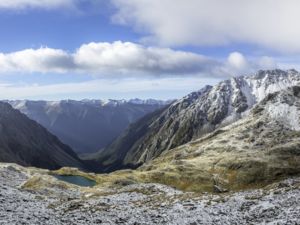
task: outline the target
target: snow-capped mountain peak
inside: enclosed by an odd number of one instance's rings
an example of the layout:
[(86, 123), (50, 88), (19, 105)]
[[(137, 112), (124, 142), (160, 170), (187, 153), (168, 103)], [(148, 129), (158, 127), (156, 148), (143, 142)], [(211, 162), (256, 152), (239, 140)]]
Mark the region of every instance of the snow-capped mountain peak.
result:
[[(197, 92), (194, 92), (173, 103), (165, 110), (161, 113), (152, 117), (147, 120), (133, 126), (135, 129), (122, 136), (114, 143), (106, 149), (106, 154), (111, 151), (118, 155), (118, 151), (127, 153), (125, 158), (118, 161), (123, 160), (124, 165), (128, 164), (132, 165), (142, 163), (150, 160), (158, 156), (163, 152), (181, 145), (198, 138), (218, 128), (232, 123), (248, 115), (253, 107), (263, 100), (267, 96), (272, 93), (278, 92), (292, 86), (296, 86), (300, 84), (300, 73), (294, 70), (267, 70), (263, 71), (261, 70), (255, 74), (247, 76), (235, 77), (223, 81), (212, 87), (208, 85)], [(278, 117), (287, 114), (290, 119), (285, 123), (291, 125), (297, 118), (297, 113), (293, 107), (288, 107), (284, 104), (276, 107), (276, 112), (270, 105), (270, 110), (271, 116)], [(137, 138), (137, 142), (132, 141), (132, 145), (125, 149), (122, 141), (126, 139), (126, 135), (131, 137), (133, 133), (145, 126), (146, 123), (149, 128), (146, 133), (142, 133)], [(298, 127), (293, 128), (298, 130)]]

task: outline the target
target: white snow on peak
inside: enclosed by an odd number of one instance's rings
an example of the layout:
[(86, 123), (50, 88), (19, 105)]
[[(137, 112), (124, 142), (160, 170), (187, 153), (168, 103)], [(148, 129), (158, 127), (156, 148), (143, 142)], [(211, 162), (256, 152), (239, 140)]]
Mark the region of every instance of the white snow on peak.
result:
[(284, 71), (280, 70), (273, 70), (269, 71), (259, 71), (256, 75), (252, 76), (244, 77), (244, 85), (242, 89), (245, 95), (249, 97), (246, 98), (249, 99), (249, 105), (253, 105), (255, 103), (259, 102), (265, 98), (269, 93), (273, 93), (287, 88), (296, 85), (300, 85), (300, 77), (299, 73), (293, 70)]
[[(300, 85), (300, 73), (294, 70), (264, 70), (248, 76), (234, 77), (229, 80), (223, 81), (212, 87), (206, 87), (197, 92), (192, 93), (173, 103), (172, 107), (179, 107), (181, 116), (186, 117), (196, 115), (204, 115), (203, 118), (208, 115), (208, 124), (212, 120), (217, 121), (218, 125), (225, 125), (233, 122), (249, 114), (254, 105), (262, 101), (268, 94), (280, 91), (292, 86)], [(293, 111), (293, 108), (288, 108), (289, 112), (292, 118), (296, 119), (296, 112)]]
[(273, 104), (269, 104), (266, 109), (270, 117), (275, 120), (278, 121), (282, 122), (284, 126), (293, 130), (300, 131), (300, 115), (299, 110), (296, 106), (278, 102), (278, 103)]

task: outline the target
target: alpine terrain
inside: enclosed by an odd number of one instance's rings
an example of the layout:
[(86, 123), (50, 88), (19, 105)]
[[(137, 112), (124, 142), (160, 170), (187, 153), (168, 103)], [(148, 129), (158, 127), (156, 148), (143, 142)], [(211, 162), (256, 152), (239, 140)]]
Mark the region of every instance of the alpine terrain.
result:
[(0, 225), (300, 225), (300, 0), (115, 0), (0, 0)]
[[(97, 166), (105, 172), (125, 168), (109, 173), (96, 174), (83, 171), (80, 166), (71, 164), (57, 170), (29, 168), (9, 163), (0, 163), (0, 223), (7, 224), (89, 224), (167, 224), (171, 225), (194, 224), (222, 225), (227, 224), (300, 224), (300, 179), (300, 74), (294, 70), (265, 70), (249, 76), (237, 77), (221, 82), (215, 86), (208, 86), (173, 103), (150, 113), (129, 126), (112, 144), (99, 153)], [(40, 166), (23, 160), (28, 156), (37, 155), (41, 160), (66, 160), (65, 154), (57, 150), (58, 146), (65, 146), (43, 128), (7, 104), (2, 103), (1, 116), (1, 127), (3, 146), (10, 146), (3, 152), (20, 164)], [(72, 177), (76, 180), (89, 180), (91, 184), (87, 186), (69, 181)], [(30, 148), (23, 144), (30, 140)], [(43, 150), (35, 147), (41, 144), (44, 146)], [(8, 143), (19, 143), (16, 148)], [(50, 142), (46, 142), (48, 136), (54, 139)]]
[[(215, 86), (207, 86), (202, 89), (187, 96), (175, 102), (168, 107), (162, 110), (146, 116), (132, 125), (111, 144), (105, 150), (101, 152), (98, 161), (108, 171), (123, 167), (134, 167), (150, 161), (156, 158), (166, 151), (170, 150), (194, 140), (223, 127), (248, 116), (252, 109), (258, 104), (262, 104), (262, 102), (268, 95), (282, 90), (295, 85), (300, 84), (300, 74), (295, 70), (262, 70), (251, 76), (234, 77), (221, 82)], [(283, 110), (282, 115), (286, 109), (284, 107), (277, 110)]]

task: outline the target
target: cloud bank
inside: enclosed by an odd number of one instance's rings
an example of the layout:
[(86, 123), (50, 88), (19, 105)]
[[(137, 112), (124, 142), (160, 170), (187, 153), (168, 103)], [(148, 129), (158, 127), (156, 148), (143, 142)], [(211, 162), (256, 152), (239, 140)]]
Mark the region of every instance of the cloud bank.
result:
[(177, 0), (111, 0), (118, 10), (113, 17), (113, 22), (125, 25), (132, 26), (138, 31), (147, 34), (142, 40), (152, 43), (156, 43), (168, 46), (185, 45), (216, 46), (224, 45), (234, 43), (244, 43), (257, 45), (285, 52), (300, 52), (300, 31), (299, 27), (300, 15), (299, 11), (300, 5), (300, 0), (234, 0), (191, 0), (187, 1)]
[(128, 42), (122, 42), (118, 41), (113, 43), (93, 43), (82, 45), (73, 56), (75, 65), (80, 69), (91, 71), (111, 71), (124, 73), (137, 72), (152, 74), (187, 74), (207, 71), (210, 67), (215, 65), (216, 62), (204, 56), (190, 52), (178, 51), (166, 48), (145, 47), (141, 45)]
[(37, 49), (27, 49), (20, 51), (9, 53), (0, 53), (0, 73), (4, 74), (11, 73), (83, 73), (106, 76), (118, 75), (137, 76), (147, 75), (154, 76), (200, 75), (205, 76), (226, 76), (241, 73), (253, 72), (258, 69), (263, 69), (276, 67), (276, 63), (272, 61), (272, 58), (265, 57), (251, 61), (246, 59), (241, 53), (236, 52), (229, 54), (228, 59), (222, 60), (213, 59), (196, 53), (182, 51), (178, 51), (167, 48), (147, 47), (130, 42), (124, 42), (119, 41), (111, 43), (104, 42), (84, 44), (72, 53), (59, 49), (55, 49), (44, 47)]
[(111, 43), (104, 42), (84, 44), (72, 53), (59, 49), (55, 49), (44, 47), (37, 49), (27, 49), (20, 51), (9, 53), (0, 53), (0, 73), (4, 74), (17, 72), (22, 73), (84, 73), (98, 75), (130, 75), (134, 76), (139, 75), (161, 76), (168, 75), (196, 75), (198, 74), (212, 76), (225, 76), (237, 74), (254, 72), (258, 69), (271, 69), (276, 67), (276, 63), (271, 57), (263, 57), (253, 60), (249, 60), (239, 52), (233, 52), (224, 60), (213, 59), (199, 54), (183, 51), (176, 51), (168, 48), (146, 47), (130, 42), (122, 42), (119, 41)]

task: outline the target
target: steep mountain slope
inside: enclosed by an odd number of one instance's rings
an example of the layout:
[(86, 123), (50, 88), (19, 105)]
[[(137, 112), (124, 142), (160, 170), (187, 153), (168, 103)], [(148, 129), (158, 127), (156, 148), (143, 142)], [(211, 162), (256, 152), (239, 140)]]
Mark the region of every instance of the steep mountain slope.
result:
[[(144, 171), (155, 171), (158, 173), (166, 172), (162, 179), (168, 180), (172, 177), (175, 185), (190, 189), (210, 189), (214, 187), (220, 190), (229, 189), (241, 189), (255, 185), (267, 184), (284, 177), (300, 174), (300, 86), (295, 86), (282, 91), (269, 94), (265, 99), (255, 106), (249, 115), (243, 119), (231, 125), (221, 128), (210, 134), (202, 138), (179, 147), (162, 155), (157, 159), (140, 169)], [(156, 179), (160, 179), (158, 175)]]
[(26, 116), (17, 110), (13, 109), (9, 104), (0, 102), (0, 162), (11, 162), (26, 166), (33, 166), (42, 168), (55, 169), (65, 166), (83, 168), (85, 167), (83, 163), (76, 155), (71, 148), (60, 142), (58, 138), (51, 134), (44, 128), (36, 122), (31, 120)]
[[(144, 123), (149, 124), (148, 131), (141, 136), (143, 137), (138, 137), (137, 142), (131, 141), (132, 145), (127, 145), (123, 144), (133, 132), (129, 130), (103, 151), (98, 160), (104, 166), (117, 161), (123, 166), (130, 165), (138, 165), (148, 161), (158, 156), (163, 152), (196, 139), (218, 128), (231, 123), (247, 115), (251, 108), (269, 94), (300, 83), (300, 75), (297, 71), (293, 70), (284, 71), (280, 70), (268, 70), (266, 71), (259, 71), (256, 75), (241, 77), (235, 77), (229, 80), (224, 81), (213, 87), (207, 86), (202, 89), (187, 96), (182, 99), (175, 102), (160, 114), (154, 114), (148, 121), (141, 120), (133, 127), (142, 127)], [(115, 155), (120, 157), (115, 161)], [(110, 154), (112, 158), (107, 158)]]
[(142, 182), (150, 182), (166, 184), (183, 190), (194, 191), (213, 191), (222, 192), (228, 190), (238, 190), (247, 188), (260, 187), (278, 180), (300, 174), (300, 86), (293, 86), (284, 90), (269, 94), (249, 112), (249, 114), (242, 119), (224, 127), (219, 128), (213, 132), (203, 136), (203, 137), (168, 151), (164, 151), (159, 157), (144, 164), (136, 170), (129, 170), (117, 171), (107, 176), (103, 176), (102, 182), (109, 182), (113, 184), (119, 182), (127, 183)]
[(52, 133), (59, 137), (61, 141), (69, 145), (78, 153), (84, 153), (95, 152), (110, 144), (130, 123), (134, 122), (141, 117), (167, 104), (168, 102), (153, 100), (152, 99), (146, 100), (133, 99), (128, 101), (122, 100), (112, 100), (105, 102), (98, 100), (92, 100), (74, 101), (70, 100), (50, 102), (44, 101), (8, 101), (12, 106), (25, 114), (30, 118), (36, 121), (48, 129)]

